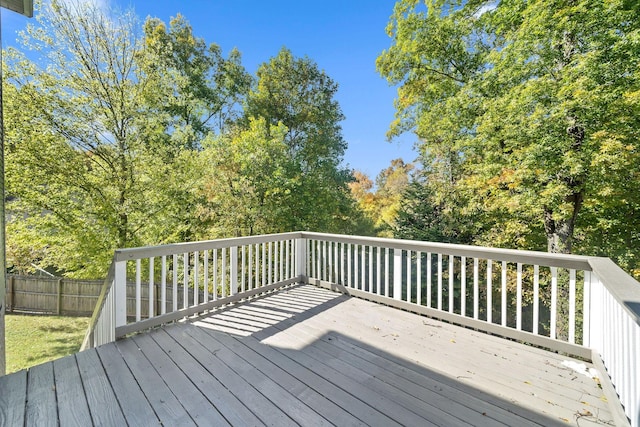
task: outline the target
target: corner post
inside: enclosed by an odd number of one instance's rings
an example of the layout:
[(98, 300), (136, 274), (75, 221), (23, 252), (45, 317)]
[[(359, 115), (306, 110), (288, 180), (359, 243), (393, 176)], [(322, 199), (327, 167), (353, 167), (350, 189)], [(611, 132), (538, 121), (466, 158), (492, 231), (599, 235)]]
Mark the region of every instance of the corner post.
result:
[(126, 261), (116, 261), (115, 266), (114, 283), (113, 285), (115, 293), (115, 305), (114, 309), (115, 313), (115, 327), (125, 326), (127, 322), (127, 297), (126, 274)]
[(298, 238), (296, 241), (296, 253), (295, 257), (296, 263), (295, 275), (297, 276), (299, 282), (306, 284), (308, 283), (306, 268), (307, 250), (307, 239), (302, 238)]

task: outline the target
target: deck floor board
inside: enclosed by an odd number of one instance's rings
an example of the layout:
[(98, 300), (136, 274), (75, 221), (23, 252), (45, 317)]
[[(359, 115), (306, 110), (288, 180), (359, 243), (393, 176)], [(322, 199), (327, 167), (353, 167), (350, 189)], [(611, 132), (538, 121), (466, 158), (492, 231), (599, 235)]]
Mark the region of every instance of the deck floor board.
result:
[(15, 425), (20, 426), (24, 425), (24, 419), (27, 394), (27, 371), (23, 370), (13, 374), (0, 377), (0, 425)]
[[(167, 333), (188, 351), (196, 360), (213, 360), (218, 359), (220, 363), (206, 363), (205, 368), (225, 387), (253, 412), (257, 415), (264, 424), (283, 427), (296, 425), (282, 409), (277, 407), (266, 397), (257, 390), (248, 382), (227, 366), (217, 355), (223, 348), (212, 340), (208, 340), (206, 334), (201, 337), (195, 338), (180, 327), (167, 328)], [(234, 363), (240, 363), (239, 359)]]
[(129, 425), (142, 426), (159, 426), (160, 422), (133, 375), (127, 366), (119, 351), (115, 344), (111, 343), (97, 348), (98, 355), (101, 361), (125, 417)]
[(92, 423), (87, 401), (77, 364), (74, 355), (62, 358), (58, 359), (53, 362), (54, 374), (57, 379), (55, 389), (57, 400), (57, 410), (61, 425), (83, 427)]
[(0, 425), (41, 425), (46, 413), (53, 425), (256, 425), (287, 426), (304, 425), (373, 426), (413, 425), (456, 426), (481, 425), (563, 426), (611, 425), (611, 411), (596, 381), (573, 370), (569, 365), (582, 363), (590, 369), (593, 365), (522, 344), (309, 285), (296, 285), (226, 307), (69, 357), (0, 378)]
[[(94, 425), (126, 425), (125, 419), (113, 390), (108, 379), (95, 349), (91, 349), (77, 354), (75, 358), (78, 365), (79, 372), (83, 383), (88, 405)], [(63, 381), (65, 378), (57, 378), (57, 381)]]
[(36, 366), (29, 370), (28, 382), (27, 386), (29, 391), (27, 399), (26, 414), (26, 426), (57, 426), (57, 411), (53, 369), (53, 362), (48, 362), (43, 364)]

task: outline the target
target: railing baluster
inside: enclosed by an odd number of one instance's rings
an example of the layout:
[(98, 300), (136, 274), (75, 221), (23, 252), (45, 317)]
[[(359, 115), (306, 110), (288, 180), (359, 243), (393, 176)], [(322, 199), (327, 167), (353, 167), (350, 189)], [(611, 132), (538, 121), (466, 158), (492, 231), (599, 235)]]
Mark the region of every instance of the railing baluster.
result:
[(204, 303), (208, 303), (209, 299), (209, 262), (208, 264), (209, 258), (209, 251), (205, 250), (203, 253), (203, 287)]
[(226, 298), (227, 294), (226, 289), (227, 285), (225, 284), (227, 283), (226, 278), (227, 260), (226, 251), (227, 248), (222, 248), (221, 253), (221, 294), (222, 298)]
[(339, 251), (339, 247), (338, 249), (339, 243), (335, 241), (334, 248), (334, 264), (333, 277), (332, 281), (335, 283), (339, 283), (339, 256), (338, 258)]
[(253, 249), (254, 245), (249, 243), (248, 248), (248, 269), (247, 286), (248, 290), (254, 289), (253, 288), (253, 271), (254, 267), (253, 258)]
[(245, 247), (243, 244), (241, 247), (240, 245), (241, 255), (241, 269), (240, 282), (241, 292), (245, 292), (246, 290), (246, 256)]
[(354, 270), (354, 288), (359, 289), (360, 289), (359, 279), (360, 273), (359, 267), (360, 263), (359, 252), (359, 245), (355, 244), (354, 245), (354, 257), (353, 261), (354, 265), (353, 264)]
[(501, 277), (501, 326), (507, 326), (507, 262), (502, 260)]
[(267, 284), (272, 284), (273, 282), (273, 242), (268, 242), (268, 269)]
[(438, 253), (437, 260), (438, 260), (437, 267), (437, 282), (438, 286), (437, 293), (437, 309), (442, 311), (443, 284), (442, 263), (443, 259), (443, 255), (440, 253)]
[(347, 286), (353, 288), (353, 282), (352, 275), (353, 271), (352, 266), (352, 245), (349, 243), (347, 247)]
[(340, 243), (340, 275), (338, 281), (340, 285), (344, 286), (346, 285), (345, 280), (346, 262), (345, 256), (345, 243)]
[(462, 255), (461, 260), (461, 298), (460, 313), (462, 316), (466, 316), (466, 257)]
[(361, 278), (360, 285), (359, 289), (365, 291), (367, 286), (366, 281), (366, 246), (363, 244), (361, 248), (361, 264), (360, 268)]
[(383, 293), (381, 287), (382, 287), (381, 272), (381, 247), (376, 247), (376, 290), (378, 295), (382, 295)]
[(557, 285), (557, 278), (558, 276), (557, 271), (557, 267), (551, 267), (551, 281), (551, 309), (550, 317), (551, 315), (550, 324), (550, 337), (554, 340), (556, 337), (557, 313), (557, 292), (558, 294)]
[(450, 255), (448, 256), (449, 262), (449, 287), (448, 310), (451, 314), (454, 312), (454, 256)]
[(488, 323), (492, 323), (492, 312), (493, 308), (492, 297), (492, 260), (488, 258), (487, 263), (487, 275), (486, 279), (487, 297), (487, 314), (486, 319)]
[(538, 328), (539, 330), (539, 265), (535, 264), (534, 267), (534, 276), (533, 281), (534, 279), (533, 300), (533, 333), (537, 335), (539, 333)]
[(390, 277), (389, 260), (389, 247), (385, 248), (385, 279), (384, 292), (384, 296), (389, 296)]
[(570, 277), (569, 288), (569, 343), (575, 343), (576, 309), (576, 269), (569, 269)]
[(266, 243), (262, 243), (262, 257), (261, 261), (262, 265), (262, 278), (261, 283), (264, 287), (267, 283), (267, 278), (266, 274), (267, 270), (267, 266), (266, 247)]
[(194, 250), (194, 257), (193, 280), (193, 305), (196, 306), (199, 304), (199, 252)]
[(522, 263), (517, 263), (516, 294), (516, 330), (522, 330)]
[(141, 259), (136, 259), (136, 295), (135, 299), (136, 315), (136, 321), (141, 321)]
[(431, 252), (427, 252), (427, 260), (426, 258), (427, 266), (427, 306), (432, 309), (432, 256)]
[(255, 279), (254, 277), (255, 285), (254, 283), (255, 288), (259, 288), (262, 283), (262, 275), (261, 248), (261, 244), (257, 243), (255, 246)]
[(188, 294), (189, 274), (189, 254), (184, 252), (183, 259), (183, 308), (188, 308)]
[(407, 302), (411, 302), (412, 293), (411, 266), (411, 262), (412, 252), (408, 250), (409, 251), (406, 251), (406, 283), (406, 300)]
[(369, 269), (368, 288), (369, 292), (373, 293), (373, 285), (374, 287), (373, 274), (373, 246), (369, 246)]
[(213, 253), (213, 300), (217, 302), (218, 296), (218, 250), (214, 248)]
[(422, 305), (422, 252), (418, 251), (416, 254), (416, 302), (418, 305)]
[(155, 296), (154, 293), (154, 259), (152, 256), (149, 260), (149, 273), (148, 296), (148, 318), (154, 317)]
[(292, 264), (291, 259), (292, 253), (291, 246), (293, 242), (292, 240), (287, 240), (285, 255), (286, 259), (286, 278), (288, 279), (293, 277), (294, 275), (291, 270), (291, 266), (293, 263)]
[(479, 319), (479, 259), (474, 257), (474, 270), (473, 275), (474, 281), (473, 288), (474, 286), (473, 293), (474, 315), (474, 319)]
[(166, 314), (166, 285), (167, 285), (166, 281), (167, 277), (166, 276), (167, 270), (166, 255), (163, 255), (161, 259), (161, 314)]
[(179, 263), (178, 259), (178, 255), (176, 252), (173, 256), (172, 266), (173, 272), (173, 278), (172, 285), (173, 283), (172, 298), (172, 311), (177, 311), (178, 309), (178, 267)]
[(311, 273), (312, 277), (316, 278), (318, 277), (316, 273), (317, 264), (316, 249), (316, 243), (314, 239), (312, 242), (311, 240), (311, 263), (312, 269)]
[[(631, 339), (631, 330), (630, 319), (622, 309), (621, 311), (618, 305), (618, 311), (620, 312), (622, 331), (622, 351), (621, 351), (623, 359), (622, 368), (622, 373), (629, 373), (631, 369), (631, 357), (637, 353), (637, 348), (631, 347), (632, 340)], [(630, 403), (628, 398), (631, 394), (631, 381), (624, 381), (619, 388), (621, 389), (620, 400), (623, 405), (628, 407)], [(634, 379), (638, 377), (630, 377)]]

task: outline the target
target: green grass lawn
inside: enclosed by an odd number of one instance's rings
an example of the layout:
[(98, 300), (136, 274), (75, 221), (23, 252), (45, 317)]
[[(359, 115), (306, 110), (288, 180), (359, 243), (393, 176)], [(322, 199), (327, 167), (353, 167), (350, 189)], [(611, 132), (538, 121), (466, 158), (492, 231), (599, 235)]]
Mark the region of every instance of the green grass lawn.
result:
[(81, 346), (89, 321), (88, 317), (73, 317), (6, 314), (6, 345), (7, 373), (14, 372), (77, 352)]

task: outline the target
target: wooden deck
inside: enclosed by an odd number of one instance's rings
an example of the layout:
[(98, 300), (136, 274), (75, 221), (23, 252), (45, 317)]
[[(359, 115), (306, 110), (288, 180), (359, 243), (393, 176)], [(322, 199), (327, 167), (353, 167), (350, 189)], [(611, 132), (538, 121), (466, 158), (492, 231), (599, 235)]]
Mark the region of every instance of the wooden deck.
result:
[(188, 322), (174, 324), (0, 378), (0, 426), (8, 425), (117, 425), (197, 425), (276, 426), (303, 425), (453, 426), (612, 425), (610, 409), (597, 382), (566, 365), (582, 363), (545, 351), (304, 284), (222, 309)]

